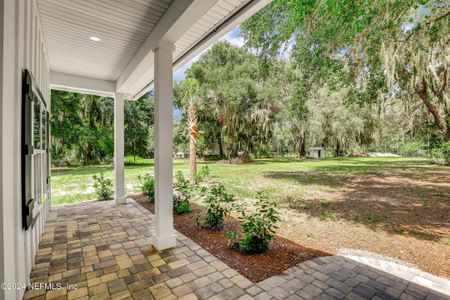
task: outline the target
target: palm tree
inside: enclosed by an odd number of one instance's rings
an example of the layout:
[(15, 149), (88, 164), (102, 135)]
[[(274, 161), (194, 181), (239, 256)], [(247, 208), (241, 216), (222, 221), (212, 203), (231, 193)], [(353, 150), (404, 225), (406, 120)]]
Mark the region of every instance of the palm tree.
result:
[(189, 176), (191, 184), (196, 183), (196, 173), (197, 169), (196, 162), (196, 139), (200, 136), (200, 132), (198, 128), (197, 109), (198, 102), (200, 101), (199, 90), (199, 85), (196, 79), (188, 78), (182, 84), (182, 89), (184, 90), (183, 97), (183, 102), (188, 105), (187, 112), (187, 123), (189, 143)]

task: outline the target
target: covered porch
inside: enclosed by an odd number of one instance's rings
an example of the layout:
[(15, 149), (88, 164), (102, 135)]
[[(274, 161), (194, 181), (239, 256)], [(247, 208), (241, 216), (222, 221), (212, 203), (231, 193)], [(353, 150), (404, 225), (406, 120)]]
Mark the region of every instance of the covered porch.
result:
[(175, 246), (176, 242), (173, 226), (172, 209), (172, 186), (173, 168), (172, 164), (173, 142), (172, 132), (173, 96), (173, 71), (179, 68), (206, 49), (223, 35), (270, 2), (269, 0), (220, 0), (202, 1), (198, 0), (182, 1), (132, 1), (128, 4), (117, 2), (93, 3), (89, 1), (60, 1), (40, 0), (38, 4), (38, 11), (42, 27), (43, 40), (49, 56), (50, 73), (49, 84), (51, 89), (105, 96), (114, 98), (114, 196), (115, 204), (120, 205), (125, 203), (126, 192), (124, 178), (124, 101), (135, 101), (150, 91), (154, 91), (155, 111), (155, 142), (155, 217), (151, 243), (159, 250), (167, 249)]

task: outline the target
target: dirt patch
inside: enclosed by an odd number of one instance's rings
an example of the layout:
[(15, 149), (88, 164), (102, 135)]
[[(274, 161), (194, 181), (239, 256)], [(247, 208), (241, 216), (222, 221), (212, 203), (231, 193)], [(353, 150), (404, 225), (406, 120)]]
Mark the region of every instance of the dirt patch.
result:
[(450, 175), (446, 169), (442, 171), (424, 171), (420, 173), (416, 171), (400, 171), (383, 174), (371, 173), (356, 176), (324, 174), (317, 172), (306, 173), (300, 172), (290, 174), (284, 173), (269, 173), (270, 178), (291, 178), (296, 181), (301, 179), (300, 184), (307, 184), (311, 181), (315, 182), (318, 176), (327, 183), (326, 189), (298, 197), (294, 197), (282, 202), (283, 206), (294, 211), (305, 213), (323, 220), (334, 221), (339, 219), (365, 225), (375, 230), (382, 230), (392, 234), (397, 234), (413, 236), (418, 239), (431, 240), (439, 243), (448, 244), (450, 229)]
[(419, 239), (408, 234), (392, 234), (385, 231), (369, 227), (362, 224), (352, 223), (345, 220), (321, 220), (304, 213), (295, 212), (285, 209), (282, 214), (284, 224), (277, 233), (279, 235), (297, 242), (300, 242), (307, 247), (318, 249), (331, 253), (336, 254), (342, 249), (368, 250), (368, 251), (404, 261), (418, 267), (420, 269), (433, 274), (450, 278), (450, 258), (450, 245), (443, 244), (428, 240)]
[[(194, 203), (191, 203), (192, 213), (183, 215), (174, 215), (174, 228), (188, 237), (232, 268), (253, 282), (258, 282), (272, 276), (280, 274), (285, 270), (300, 263), (318, 257), (327, 256), (331, 254), (325, 252), (302, 246), (288, 239), (278, 236), (272, 241), (269, 251), (263, 254), (249, 255), (239, 253), (230, 249), (226, 238), (223, 232), (237, 230), (239, 226), (239, 221), (232, 217), (227, 217), (224, 226), (223, 231), (213, 231), (198, 227), (196, 223), (196, 216), (205, 212), (205, 208)], [(131, 198), (148, 210), (154, 213), (154, 206), (145, 195), (133, 195)]]

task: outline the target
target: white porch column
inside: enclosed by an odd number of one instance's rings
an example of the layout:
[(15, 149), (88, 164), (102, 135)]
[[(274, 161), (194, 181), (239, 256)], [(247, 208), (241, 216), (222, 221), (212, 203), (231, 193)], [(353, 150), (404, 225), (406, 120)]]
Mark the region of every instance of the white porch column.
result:
[(115, 184), (114, 186), (115, 190), (114, 199), (116, 204), (120, 204), (125, 203), (124, 175), (124, 104), (125, 98), (123, 94), (116, 93), (114, 99), (114, 173), (115, 177), (114, 180)]
[(173, 123), (172, 118), (173, 101), (172, 70), (172, 53), (175, 47), (171, 44), (166, 42), (160, 41), (154, 50), (154, 68), (155, 72), (154, 77), (155, 113), (155, 161), (154, 165), (155, 175), (155, 231), (152, 242), (154, 247), (159, 250), (175, 247), (176, 243), (176, 239), (173, 226), (173, 192), (172, 188), (173, 178), (173, 166), (172, 155), (173, 151), (172, 130)]

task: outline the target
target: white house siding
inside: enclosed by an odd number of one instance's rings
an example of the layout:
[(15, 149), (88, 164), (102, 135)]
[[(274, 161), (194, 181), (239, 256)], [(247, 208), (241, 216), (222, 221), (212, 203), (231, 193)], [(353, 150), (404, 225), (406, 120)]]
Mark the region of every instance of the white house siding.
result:
[[(31, 270), (41, 234), (44, 226), (49, 207), (50, 194), (47, 198), (47, 203), (43, 203), (40, 216), (33, 227), (26, 231), (22, 229), (21, 200), (21, 94), (23, 69), (30, 70), (41, 91), (49, 108), (50, 106), (49, 67), (36, 0), (3, 0), (1, 12), (2, 16), (1, 35), (2, 42), (1, 87), (1, 134), (0, 215), (2, 219), (0, 230), (0, 282), (15, 282), (26, 283), (29, 279), (29, 274)], [(21, 299), (24, 290), (0, 290), (0, 299)]]

